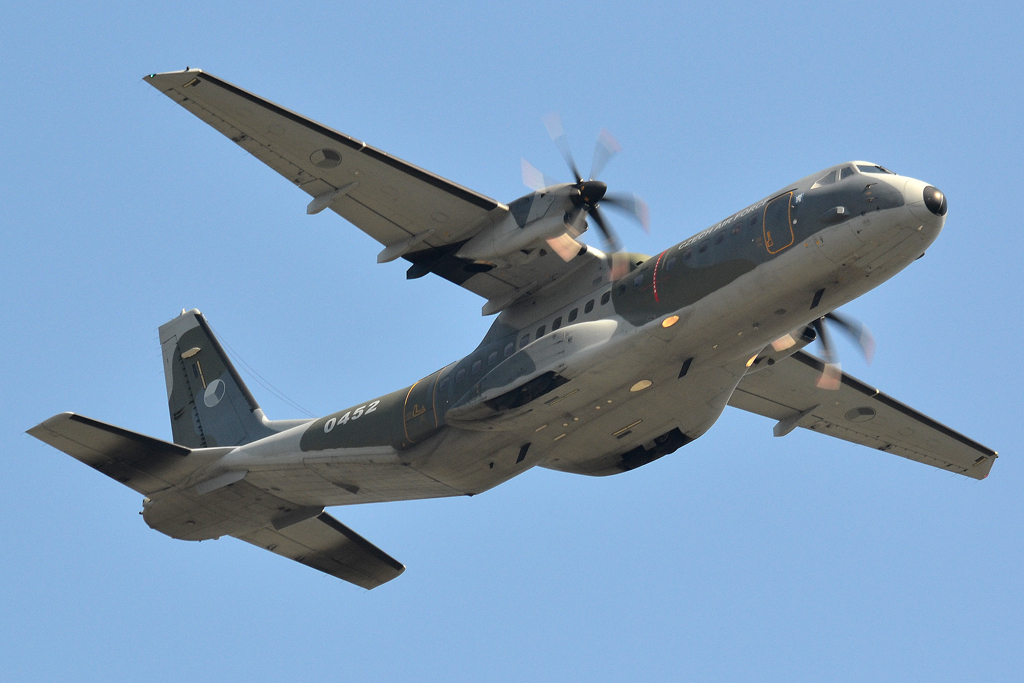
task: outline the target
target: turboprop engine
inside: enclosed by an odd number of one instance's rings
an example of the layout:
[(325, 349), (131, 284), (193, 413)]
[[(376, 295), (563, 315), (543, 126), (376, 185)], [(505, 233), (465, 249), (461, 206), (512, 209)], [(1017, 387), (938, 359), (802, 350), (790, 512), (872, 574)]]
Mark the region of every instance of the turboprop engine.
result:
[(495, 261), (515, 252), (528, 249), (541, 242), (562, 244), (564, 236), (568, 236), (572, 246), (566, 254), (556, 250), (563, 259), (567, 260), (579, 253), (583, 246), (573, 240), (587, 229), (585, 209), (575, 205), (573, 199), (579, 192), (575, 185), (563, 184), (524, 196), (511, 204), (509, 213), (500, 221), (486, 228), (467, 242), (455, 255), (461, 258), (479, 261)]

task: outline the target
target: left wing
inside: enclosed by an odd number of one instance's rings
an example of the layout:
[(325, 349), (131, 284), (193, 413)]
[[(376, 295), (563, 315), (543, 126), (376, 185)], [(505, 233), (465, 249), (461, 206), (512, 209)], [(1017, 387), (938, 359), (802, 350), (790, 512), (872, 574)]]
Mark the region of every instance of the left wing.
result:
[(771, 367), (744, 376), (729, 402), (731, 406), (777, 420), (775, 436), (784, 436), (798, 426), (974, 478), (983, 479), (988, 475), (997, 455), (995, 451), (980, 444), (848, 375), (842, 374), (840, 389), (834, 391), (817, 388), (815, 383), (822, 373), (824, 365), (819, 359), (801, 350)]
[(306, 211), (313, 214), (328, 207), (386, 247), (377, 259), (385, 262), (402, 256), (413, 264), (407, 275), (411, 278), (432, 272), (489, 300), (490, 313), (600, 258), (587, 252), (566, 263), (554, 253), (494, 268), (453, 256), (464, 243), (484, 229), (507, 216), (510, 209), (505, 205), (309, 119), (207, 73), (194, 70), (146, 75), (145, 80), (313, 197)]

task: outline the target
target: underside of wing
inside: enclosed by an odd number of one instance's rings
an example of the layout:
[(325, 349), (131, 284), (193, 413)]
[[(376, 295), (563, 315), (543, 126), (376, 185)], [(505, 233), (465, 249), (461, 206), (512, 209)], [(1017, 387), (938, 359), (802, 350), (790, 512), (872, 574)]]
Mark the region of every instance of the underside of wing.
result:
[(454, 255), (468, 240), (510, 215), (507, 206), (302, 116), (207, 73), (194, 70), (146, 75), (146, 81), (313, 197), (306, 210), (311, 214), (329, 208), (385, 246), (377, 260), (388, 261), (401, 257), (412, 263), (407, 277), (415, 278), (432, 272), (489, 300), (484, 311), (492, 313), (599, 258), (587, 253), (567, 262), (543, 246), (513, 254), (513, 261), (498, 264), (474, 262)]
[(982, 479), (987, 476), (998, 453), (844, 373), (838, 390), (820, 389), (815, 385), (825, 366), (821, 360), (801, 350), (771, 367), (745, 376), (729, 401), (729, 405), (776, 420), (775, 436), (783, 436), (796, 427), (801, 427), (890, 453), (976, 479)]
[(281, 529), (269, 526), (237, 537), (247, 542), (364, 588), (372, 589), (399, 576), (406, 569), (403, 565), (326, 513), (321, 514)]

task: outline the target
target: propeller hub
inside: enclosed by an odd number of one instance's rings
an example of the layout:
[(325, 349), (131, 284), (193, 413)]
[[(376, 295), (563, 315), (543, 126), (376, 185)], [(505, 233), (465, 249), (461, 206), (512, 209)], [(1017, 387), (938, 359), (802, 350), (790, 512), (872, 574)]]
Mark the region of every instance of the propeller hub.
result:
[(596, 205), (605, 195), (607, 191), (607, 185), (603, 182), (594, 180), (580, 181), (576, 186), (579, 194), (574, 202), (577, 206), (581, 204), (585, 205), (588, 210)]

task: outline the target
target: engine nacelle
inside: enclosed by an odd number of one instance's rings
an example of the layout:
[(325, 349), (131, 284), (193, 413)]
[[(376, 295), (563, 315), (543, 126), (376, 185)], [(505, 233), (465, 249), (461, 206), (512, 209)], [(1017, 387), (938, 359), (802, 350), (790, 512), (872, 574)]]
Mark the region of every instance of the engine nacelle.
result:
[(510, 213), (500, 221), (484, 229), (465, 244), (455, 255), (460, 258), (478, 261), (490, 261), (499, 260), (505, 255), (528, 248), (539, 242), (560, 236), (570, 230), (578, 234), (586, 229), (586, 222), (578, 220), (576, 225), (571, 224), (574, 207), (569, 195), (575, 188), (571, 185), (561, 185), (554, 188), (546, 188), (545, 192), (528, 195), (513, 203)]

